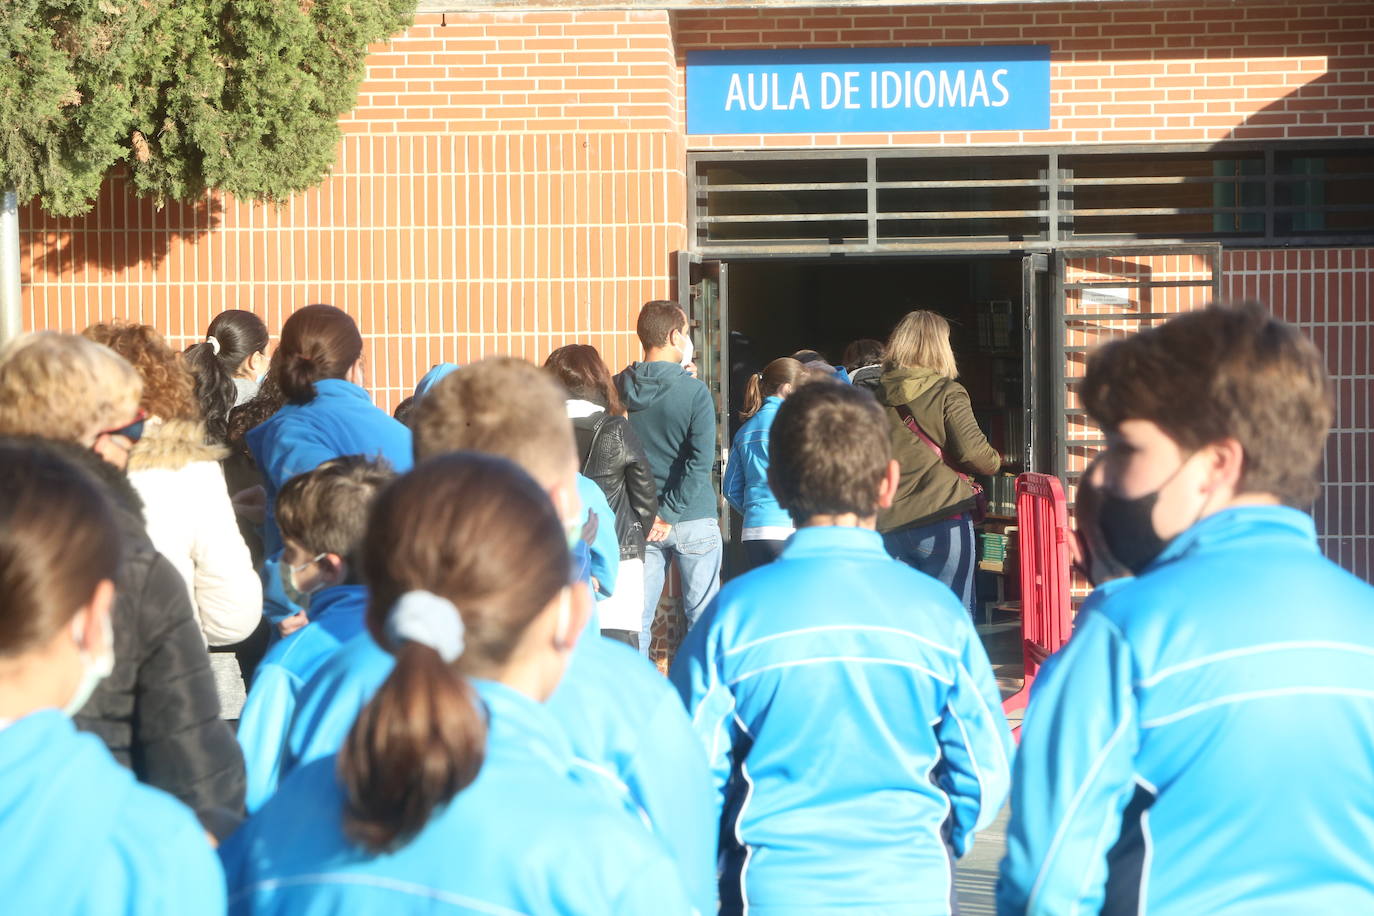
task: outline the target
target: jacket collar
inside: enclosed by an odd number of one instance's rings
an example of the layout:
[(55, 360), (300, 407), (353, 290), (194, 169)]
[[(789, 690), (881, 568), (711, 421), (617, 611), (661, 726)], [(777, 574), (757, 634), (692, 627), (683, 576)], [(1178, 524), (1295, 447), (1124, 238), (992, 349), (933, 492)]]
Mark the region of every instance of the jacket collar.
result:
[(337, 399), (342, 398), (360, 399), (372, 404), (371, 397), (365, 389), (344, 379), (328, 378), (315, 381), (316, 399), (323, 398)]
[(311, 595), (307, 615), (312, 623), (332, 614), (336, 615), (353, 611), (360, 613), (366, 609), (367, 591), (365, 585), (340, 585), (323, 589)]
[(487, 715), (489, 732), (495, 742), (538, 758), (560, 773), (570, 772), (573, 759), (572, 747), (562, 727), (545, 705), (505, 685), (495, 681), (474, 679), (472, 683), (483, 703)]
[(828, 554), (838, 551), (866, 553), (887, 556), (881, 534), (872, 529), (846, 526), (815, 526), (798, 528), (788, 541), (783, 552), (784, 557), (792, 557)]
[(1315, 525), (1310, 515), (1288, 506), (1241, 506), (1222, 510), (1201, 520), (1174, 538), (1143, 573), (1148, 573), (1181, 558), (1220, 546), (1231, 547), (1277, 540), (1287, 543), (1293, 549), (1318, 552)]
[(130, 452), (128, 471), (159, 469), (177, 470), (197, 461), (218, 461), (228, 454), (227, 449), (207, 443), (204, 423), (197, 420), (176, 420), (164, 421), (158, 418), (149, 418), (143, 436)]

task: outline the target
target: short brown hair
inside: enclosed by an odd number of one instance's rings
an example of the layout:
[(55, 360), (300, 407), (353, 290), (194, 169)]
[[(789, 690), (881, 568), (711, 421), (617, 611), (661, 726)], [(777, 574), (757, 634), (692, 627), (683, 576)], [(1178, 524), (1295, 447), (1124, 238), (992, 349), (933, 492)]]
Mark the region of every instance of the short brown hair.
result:
[(417, 462), (451, 451), (468, 450), (501, 456), (513, 461), (548, 489), (563, 478), (577, 462), (572, 426), (567, 416), (565, 393), (548, 373), (523, 360), (507, 357), (491, 357), (449, 373), (427, 392), (411, 414), (414, 454)]
[(359, 454), (326, 461), (314, 469), (286, 480), (277, 495), (276, 521), (283, 537), (296, 541), (311, 554), (330, 553), (344, 557), (352, 568), (356, 566), (357, 553), (366, 533), (368, 515), (376, 495), (395, 476), (390, 466), (382, 459), (371, 460)]
[(1317, 493), (1316, 473), (1331, 420), (1329, 385), (1320, 353), (1306, 337), (1255, 302), (1236, 305), (1217, 304), (1173, 318), (1161, 325), (1103, 345), (1091, 354), (1079, 392), (1090, 415), (1107, 431), (1130, 419), (1152, 421), (1184, 450), (1194, 450), (1223, 439), (1235, 438), (1246, 456), (1238, 492), (1267, 493), (1296, 508), (1310, 505)]
[(647, 349), (667, 346), (671, 333), (680, 330), (686, 325), (687, 319), (686, 313), (677, 302), (670, 300), (651, 300), (642, 306), (636, 323), (636, 333), (643, 347)]
[(91, 476), (39, 440), (0, 439), (0, 549), (0, 658), (18, 656), (43, 645), (70, 621), (80, 607), (90, 599), (100, 581), (115, 578), (120, 558), (120, 531), (102, 486)]
[(43, 331), (16, 338), (0, 354), (0, 434), (41, 436), (89, 447), (90, 439), (102, 430), (127, 423), (139, 404), (143, 386), (139, 375), (127, 361), (107, 348), (80, 336)]
[(83, 336), (107, 347), (126, 359), (136, 370), (144, 383), (140, 404), (149, 414), (164, 420), (201, 420), (201, 409), (195, 393), (195, 380), (179, 354), (168, 346), (160, 333), (150, 326), (117, 322), (95, 324), (85, 329)]
[(813, 383), (799, 386), (780, 406), (771, 429), (769, 449), (770, 479), (774, 495), (798, 525), (815, 515), (853, 513), (864, 519), (877, 513), (878, 489), (892, 457), (886, 418), (869, 391), (838, 383)]

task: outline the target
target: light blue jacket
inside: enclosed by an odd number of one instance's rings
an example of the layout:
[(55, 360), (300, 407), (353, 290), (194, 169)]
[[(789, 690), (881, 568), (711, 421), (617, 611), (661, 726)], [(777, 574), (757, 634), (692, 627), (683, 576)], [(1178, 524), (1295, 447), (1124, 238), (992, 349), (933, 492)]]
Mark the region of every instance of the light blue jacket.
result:
[(598, 520), (598, 526), (593, 542), (589, 545), (591, 561), (590, 576), (597, 580), (599, 587), (596, 592), (597, 598), (606, 598), (614, 594), (618, 577), (620, 558), (620, 550), (615, 525), (615, 515), (600, 487), (594, 481), (579, 473), (576, 478), (578, 494), (583, 507), (582, 522), (586, 522), (591, 513), (596, 513)]
[[(567, 734), (577, 769), (611, 798), (648, 823), (676, 863), (693, 905), (702, 915), (715, 912), (716, 825), (706, 761), (675, 691), (636, 651), (591, 632), (584, 632), (573, 652), (569, 667), (546, 708)], [(338, 751), (362, 706), (369, 701), (394, 664), (394, 658), (363, 633), (324, 663), (302, 692), (287, 743), (287, 771)]]
[(429, 914), (661, 914), (679, 916), (690, 909), (674, 865), (658, 842), (631, 816), (577, 779), (570, 744), (549, 711), (533, 700), (495, 682), (475, 682), (489, 724), (484, 759), (476, 780), (434, 813), (418, 835), (394, 853), (378, 855), (365, 852), (345, 838), (341, 824), (345, 795), (337, 780), (335, 758), (325, 758), (296, 771), (269, 803), (222, 848), (233, 913), (308, 916), (342, 913)]
[(288, 404), (247, 434), (246, 440), (258, 468), (264, 476), (267, 501), (267, 515), (264, 527), (264, 548), (268, 558), (263, 564), (264, 611), (275, 623), (299, 610), (287, 600), (280, 583), (278, 567), (282, 542), (275, 518), (276, 494), (289, 478), (314, 469), (327, 460), (352, 455), (384, 458), (399, 475), (409, 470), (413, 463), (411, 431), (374, 405), (365, 389), (341, 379), (326, 379), (315, 382), (316, 398), (303, 405)]
[(999, 810), (1009, 785), (1011, 742), (991, 668), (968, 614), (947, 587), (886, 555), (880, 534), (860, 527), (801, 527), (776, 560), (726, 584), (686, 637), (671, 671), (709, 755), (721, 818), (721, 912), (769, 916), (840, 913), (949, 913), (952, 856), (962, 855)]
[(296, 706), (296, 699), (305, 683), (325, 661), (345, 643), (363, 632), (368, 590), (362, 585), (345, 585), (326, 589), (312, 595), (308, 612), (311, 621), (303, 628), (273, 645), (259, 665), (242, 711), (237, 736), (244, 755), (247, 781), (246, 806), (250, 812), (256, 811), (276, 790), (283, 771), (283, 753)]
[(81, 914), (85, 916), (214, 916), (225, 912), (225, 890), (220, 866), (194, 814), (173, 797), (136, 781), (128, 769), (119, 765), (95, 736), (79, 732), (58, 710), (45, 710), (25, 716), (0, 729), (0, 837), (4, 838), (0, 864), (0, 911), (16, 914)]
[(759, 410), (736, 433), (722, 483), (723, 493), (732, 508), (743, 516), (743, 528), (770, 527), (792, 528), (792, 518), (778, 503), (770, 488), (767, 477), (769, 463), (768, 455), (771, 426), (783, 399), (775, 395), (765, 399)]
[(1073, 637), (1035, 684), (1023, 729), (1014, 786), (1007, 852), (998, 888), (998, 913), (1147, 912), (1153, 914), (1374, 913), (1374, 593), (1374, 589), (1320, 556), (1311, 518), (1293, 508), (1275, 507), (1232, 508), (1205, 518), (1177, 537), (1142, 575), (1088, 599)]

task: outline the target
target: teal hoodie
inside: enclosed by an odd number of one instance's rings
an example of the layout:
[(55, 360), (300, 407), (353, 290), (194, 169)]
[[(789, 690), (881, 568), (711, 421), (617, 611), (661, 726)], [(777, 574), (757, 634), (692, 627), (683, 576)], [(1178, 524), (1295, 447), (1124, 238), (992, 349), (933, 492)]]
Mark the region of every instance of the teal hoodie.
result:
[(663, 361), (633, 363), (615, 378), (632, 427), (644, 446), (659, 494), (659, 517), (670, 523), (717, 517), (717, 502), (710, 474), (717, 450), (717, 428), (713, 399), (705, 384), (690, 375), (679, 364)]

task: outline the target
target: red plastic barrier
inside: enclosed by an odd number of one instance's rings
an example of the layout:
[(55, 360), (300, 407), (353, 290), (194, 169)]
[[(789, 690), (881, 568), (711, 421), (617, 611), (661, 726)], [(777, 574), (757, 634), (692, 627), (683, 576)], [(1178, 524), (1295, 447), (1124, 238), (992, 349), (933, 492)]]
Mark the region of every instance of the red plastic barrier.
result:
[[(1052, 475), (1025, 472), (1015, 481), (1019, 540), (1023, 655), (1025, 675), (1021, 689), (1002, 703), (1006, 713), (1026, 708), (1034, 678), (1043, 662), (1066, 642), (1071, 634), (1069, 536), (1066, 499), (1060, 479)], [(1019, 740), (1019, 725), (1013, 732)]]

